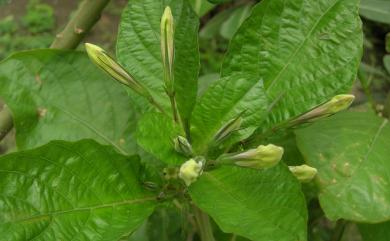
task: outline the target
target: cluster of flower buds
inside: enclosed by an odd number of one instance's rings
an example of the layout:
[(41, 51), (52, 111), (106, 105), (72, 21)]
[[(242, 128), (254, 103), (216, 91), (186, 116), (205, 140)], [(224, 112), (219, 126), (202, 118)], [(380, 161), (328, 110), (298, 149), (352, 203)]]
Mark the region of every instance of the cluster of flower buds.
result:
[(306, 183), (304, 182), (309, 182), (315, 177), (317, 173), (317, 169), (309, 166), (307, 165), (301, 165), (299, 166), (289, 166), (289, 169), (297, 179), (301, 182)]
[(196, 158), (191, 159), (182, 164), (179, 171), (179, 176), (184, 182), (187, 186), (189, 186), (194, 182), (196, 181), (198, 177), (202, 174), (205, 162), (204, 158), (200, 157), (196, 157)]
[(235, 153), (230, 153), (221, 155), (217, 160), (217, 164), (232, 164), (243, 167), (247, 167), (255, 169), (260, 169), (269, 168), (274, 166), (279, 163), (282, 157), (284, 152), (283, 148), (272, 144), (265, 145), (260, 145), (255, 149), (251, 149), (243, 152)]

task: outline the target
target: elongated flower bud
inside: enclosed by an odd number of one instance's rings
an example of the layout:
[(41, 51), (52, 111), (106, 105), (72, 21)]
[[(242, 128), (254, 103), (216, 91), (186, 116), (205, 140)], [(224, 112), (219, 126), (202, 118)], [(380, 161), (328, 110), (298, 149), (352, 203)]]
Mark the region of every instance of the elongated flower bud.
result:
[(179, 171), (179, 177), (184, 181), (187, 186), (189, 186), (194, 182), (195, 182), (202, 172), (204, 164), (204, 162), (200, 161), (196, 161), (195, 159), (191, 159), (182, 164)]
[(236, 117), (236, 118), (229, 121), (221, 128), (218, 130), (214, 137), (214, 142), (217, 143), (221, 142), (223, 140), (228, 137), (231, 133), (240, 129), (243, 120), (241, 116), (242, 115), (240, 115)]
[(347, 109), (352, 103), (355, 97), (353, 95), (345, 94), (341, 94), (343, 95), (339, 95), (335, 96), (330, 100), (324, 103), (305, 113), (291, 121), (289, 122), (292, 124), (298, 124), (316, 120), (320, 118), (326, 117), (334, 114), (340, 111)]
[(317, 173), (317, 169), (309, 166), (307, 165), (302, 165), (298, 166), (289, 166), (289, 169), (297, 179), (301, 182), (308, 182), (312, 180), (316, 175)]
[(174, 144), (174, 147), (176, 151), (187, 156), (192, 156), (193, 152), (191, 144), (190, 144), (186, 138), (182, 136), (178, 136), (173, 140)]
[(281, 147), (271, 144), (265, 145), (267, 146), (261, 145), (256, 148), (257, 149), (252, 149), (239, 153), (225, 154), (218, 158), (217, 163), (226, 164), (234, 164), (243, 167), (247, 167), (256, 169), (260, 169), (269, 168), (278, 164), (281, 159), (283, 155), (284, 149)]
[(85, 46), (88, 54), (93, 63), (116, 80), (132, 89), (137, 93), (145, 97), (150, 98), (149, 92), (139, 83), (118, 63), (111, 57), (100, 47), (86, 42)]
[(167, 91), (171, 95), (174, 91), (173, 87), (174, 77), (173, 71), (174, 65), (174, 21), (173, 16), (171, 10), (169, 6), (167, 6), (164, 11), (161, 21), (160, 27), (161, 33), (161, 49), (162, 59), (164, 70), (164, 79)]

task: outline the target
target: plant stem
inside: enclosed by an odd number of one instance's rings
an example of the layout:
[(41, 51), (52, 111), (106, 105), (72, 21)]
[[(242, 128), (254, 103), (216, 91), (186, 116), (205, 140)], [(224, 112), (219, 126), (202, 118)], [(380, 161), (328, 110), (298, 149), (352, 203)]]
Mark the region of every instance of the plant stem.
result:
[(172, 109), (173, 118), (175, 122), (176, 123), (180, 122), (179, 121), (177, 109), (176, 102), (174, 94), (173, 95), (169, 95), (170, 100)]
[(340, 241), (342, 239), (347, 222), (346, 220), (341, 219), (337, 221), (336, 226), (333, 231), (332, 238), (331, 236), (331, 241)]
[[(109, 1), (110, 0), (85, 0), (81, 4), (74, 17), (68, 23), (65, 28), (61, 33), (57, 35), (50, 48), (65, 49), (72, 49), (76, 48), (81, 41), (85, 35), (92, 27), (96, 23), (100, 16), (102, 11)], [(6, 136), (13, 126), (12, 117), (8, 110), (7, 112), (1, 113), (1, 121), (0, 126), (1, 130), (0, 137), (0, 141)], [(8, 124), (7, 127), (3, 129), (3, 120), (4, 124)]]
[(63, 31), (57, 35), (54, 41), (51, 46), (51, 48), (66, 49), (72, 49), (76, 48), (86, 34), (100, 18), (101, 13), (104, 8), (108, 4), (109, 0), (84, 0), (80, 5), (75, 15), (68, 23)]
[(13, 127), (13, 123), (12, 116), (7, 106), (4, 106), (2, 110), (0, 112), (0, 141), (7, 135), (12, 128)]
[(209, 217), (209, 216), (197, 207), (195, 206), (193, 206), (194, 213), (196, 222), (198, 226), (198, 230), (201, 240), (202, 241), (215, 241), (215, 239), (213, 235), (213, 232)]

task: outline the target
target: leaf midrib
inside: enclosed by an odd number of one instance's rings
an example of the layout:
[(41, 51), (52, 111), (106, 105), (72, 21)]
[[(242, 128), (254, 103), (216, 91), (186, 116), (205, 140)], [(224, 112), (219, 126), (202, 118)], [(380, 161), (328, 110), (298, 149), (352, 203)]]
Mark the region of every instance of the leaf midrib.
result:
[(113, 202), (91, 206), (82, 207), (69, 209), (65, 210), (60, 210), (51, 212), (43, 213), (29, 217), (12, 220), (5, 222), (0, 223), (0, 225), (6, 224), (9, 223), (16, 223), (30, 221), (35, 221), (49, 218), (52, 216), (56, 216), (68, 213), (76, 212), (91, 211), (99, 209), (110, 208), (127, 205), (142, 203), (146, 202), (155, 201), (157, 197), (153, 196), (150, 196), (152, 197), (147, 197), (139, 199), (130, 199), (118, 201)]
[(318, 26), (319, 24), (330, 11), (339, 3), (340, 3), (340, 0), (336, 0), (334, 4), (329, 7), (321, 16), (313, 26), (305, 37), (304, 40), (295, 51), (294, 53), (290, 55), (286, 63), (273, 80), (271, 80), (269, 85), (268, 88), (265, 86), (266, 91), (271, 90), (272, 88), (279, 79), (282, 74), (283, 73), (287, 70), (288, 66), (292, 63), (293, 60), (296, 56), (302, 49), (304, 47), (308, 40), (312, 35)]

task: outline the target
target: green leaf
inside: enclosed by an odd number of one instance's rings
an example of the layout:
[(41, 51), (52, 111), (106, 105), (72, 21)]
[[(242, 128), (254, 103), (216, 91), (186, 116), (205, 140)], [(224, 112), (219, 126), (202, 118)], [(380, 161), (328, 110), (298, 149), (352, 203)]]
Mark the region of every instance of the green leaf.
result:
[(220, 12), (208, 21), (205, 26), (202, 27), (199, 33), (199, 37), (203, 39), (207, 39), (208, 40), (216, 37), (220, 32), (222, 24), (226, 21), (234, 10), (232, 7), (228, 9)]
[(133, 152), (136, 148), (128, 129), (132, 127), (133, 117), (132, 106), (125, 90), (118, 84), (95, 67), (84, 53), (54, 50), (37, 50), (15, 54), (0, 64), (0, 95), (12, 110), (16, 129), (16, 137), (17, 145), (20, 149), (33, 148), (44, 144), (52, 140), (61, 140), (74, 141), (86, 138), (92, 138), (103, 144), (109, 144), (124, 152)]
[(210, 73), (212, 74), (207, 74), (200, 77), (198, 81), (199, 84), (198, 89), (198, 98), (200, 98), (214, 82), (218, 81), (219, 77), (219, 73)]
[(189, 1), (193, 7), (194, 11), (198, 14), (198, 16), (202, 17), (203, 16), (215, 6), (215, 5), (209, 2), (202, 0), (191, 0)]
[(359, 224), (358, 226), (361, 234), (363, 238), (363, 241), (389, 241), (390, 239), (390, 222), (383, 222), (385, 223), (373, 224)]
[(300, 189), (300, 185), (284, 165), (281, 164), (273, 168), (261, 171), (257, 170), (235, 167), (221, 167), (211, 171), (204, 172), (197, 182), (190, 186), (190, 194), (195, 204), (212, 217), (221, 228), (225, 232), (237, 234), (255, 241), (302, 241), (306, 240), (306, 225), (307, 217), (305, 201)]
[(386, 0), (361, 0), (360, 7), (360, 14), (364, 17), (371, 20), (383, 23), (390, 24), (390, 2)]
[(155, 196), (143, 190), (137, 178), (139, 174), (139, 160), (136, 156), (129, 157), (118, 154), (110, 147), (100, 145), (90, 139), (73, 143), (58, 141), (52, 142), (42, 147), (32, 150), (19, 152), (0, 157), (0, 227), (1, 239), (6, 240), (22, 241), (27, 240), (117, 240), (123, 235), (131, 232), (151, 214), (155, 205)]
[(167, 164), (173, 165), (183, 163), (185, 157), (181, 155), (174, 150), (173, 143), (173, 139), (179, 135), (183, 135), (180, 131), (179, 126), (175, 125), (172, 119), (168, 118), (166, 115), (159, 113), (147, 113), (140, 119), (137, 126), (136, 137), (138, 143), (143, 149), (152, 154), (159, 159)]
[(186, 216), (179, 210), (175, 207), (158, 207), (155, 211), (149, 218), (137, 231), (133, 233), (128, 241), (176, 241), (185, 240), (185, 232), (184, 228), (191, 228), (184, 225), (190, 225), (187, 221)]
[(318, 122), (308, 127), (296, 131), (298, 146), (308, 164), (318, 169), (317, 182), (320, 189), (319, 199), (322, 207), (329, 218), (333, 220), (341, 218), (362, 222), (378, 222), (390, 220), (390, 164), (388, 160), (390, 153), (388, 145), (390, 141), (390, 128), (388, 124), (388, 120), (378, 117), (373, 113), (350, 113), (346, 112)]
[(237, 31), (246, 18), (250, 15), (250, 11), (252, 8), (252, 4), (247, 4), (245, 5), (237, 8), (233, 11), (228, 19), (222, 25), (220, 31), (221, 35), (225, 38), (230, 40)]
[(170, 6), (174, 17), (175, 27), (175, 57), (174, 70), (176, 99), (179, 112), (184, 122), (188, 122), (191, 113), (196, 100), (197, 88), (197, 81), (200, 64), (198, 46), (198, 29), (199, 21), (196, 14), (187, 0), (172, 0), (168, 1), (150, 0), (131, 0), (122, 15), (118, 38), (117, 49), (118, 59), (133, 76), (147, 87), (158, 102), (169, 107), (169, 101), (164, 89), (163, 70), (160, 47), (160, 20), (165, 6)]
[(242, 25), (231, 42), (222, 69), (222, 76), (230, 76), (234, 74), (238, 78), (242, 76), (252, 81), (263, 79), (265, 91), (268, 98), (268, 113), (265, 123), (257, 123), (264, 131), (285, 120), (298, 115), (338, 94), (348, 92), (355, 78), (362, 53), (362, 34), (361, 23), (358, 13), (359, 0), (320, 0), (316, 1), (306, 0), (287, 1), (283, 0), (264, 0), (254, 7), (251, 14)]
[(193, 148), (198, 154), (206, 152), (209, 144), (217, 132), (224, 124), (242, 114), (243, 122), (241, 126), (242, 130), (240, 131), (241, 139), (250, 135), (256, 128), (262, 117), (266, 111), (266, 98), (264, 94), (263, 83), (260, 79), (255, 80), (245, 77), (230, 76), (221, 79), (215, 82), (203, 95), (195, 107), (192, 117), (192, 125), (191, 132), (193, 143)]

